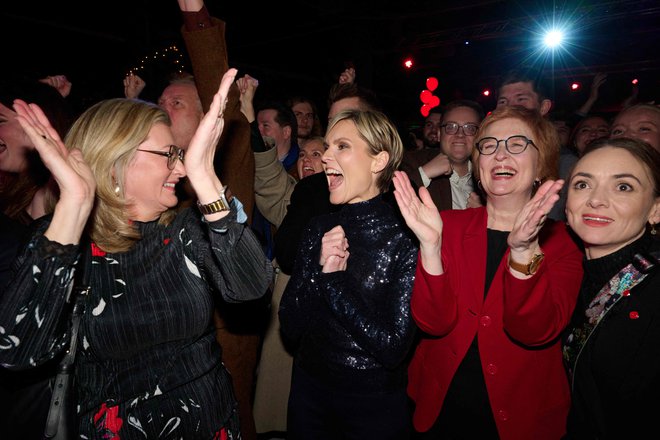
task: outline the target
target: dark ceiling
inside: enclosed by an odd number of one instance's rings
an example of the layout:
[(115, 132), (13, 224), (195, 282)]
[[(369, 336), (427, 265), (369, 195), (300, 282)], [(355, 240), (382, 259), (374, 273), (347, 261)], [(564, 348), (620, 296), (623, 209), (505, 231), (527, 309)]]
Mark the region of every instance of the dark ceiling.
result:
[[(586, 97), (591, 77), (598, 71), (609, 73), (596, 109), (612, 111), (631, 90), (630, 81), (638, 77), (641, 99), (657, 101), (660, 90), (660, 2), (653, 0), (591, 1), (403, 0), (317, 2), (310, 0), (247, 3), (206, 0), (211, 13), (226, 20), (230, 64), (260, 79), (259, 95), (281, 97), (291, 94), (306, 94), (315, 98), (323, 111), (328, 89), (348, 62), (356, 65), (358, 82), (376, 91), (393, 117), (409, 121), (419, 117), (419, 95), (428, 76), (438, 77), (440, 84), (436, 92), (443, 102), (459, 97), (479, 100), (488, 111), (494, 106), (494, 96), (484, 97), (480, 91), (495, 84), (502, 71), (523, 64), (534, 64), (554, 77), (554, 93), (559, 106), (578, 106)], [(176, 0), (117, 0), (110, 2), (25, 2), (3, 6), (2, 15), (7, 68), (42, 75), (65, 73), (72, 81), (78, 98), (84, 103), (122, 94), (121, 79), (128, 69), (144, 64), (143, 75), (149, 84), (144, 96), (151, 98), (159, 94), (160, 80), (173, 65), (171, 56), (162, 57), (162, 50), (172, 44), (184, 50), (179, 35), (180, 19)], [(540, 50), (540, 31), (554, 22), (568, 24), (568, 45), (553, 53)], [(411, 70), (404, 70), (401, 60), (412, 55), (417, 63)], [(568, 92), (571, 81), (580, 81), (584, 86), (579, 92)], [(157, 50), (161, 57), (151, 61)]]

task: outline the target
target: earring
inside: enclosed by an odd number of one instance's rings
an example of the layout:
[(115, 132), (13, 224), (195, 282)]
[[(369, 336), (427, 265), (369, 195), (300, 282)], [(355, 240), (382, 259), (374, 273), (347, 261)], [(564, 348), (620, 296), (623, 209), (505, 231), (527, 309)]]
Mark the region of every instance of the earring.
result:
[(656, 236), (657, 235), (656, 224), (652, 223), (651, 225), (651, 229), (650, 234), (654, 236)]
[(114, 189), (114, 192), (116, 196), (119, 196), (121, 189), (119, 185), (117, 183)]
[(535, 179), (533, 183), (533, 188), (538, 188), (540, 186), (541, 182), (541, 180), (539, 179)]
[(477, 181), (477, 185), (480, 190), (483, 190), (482, 183), (481, 185), (481, 181), (479, 178)]

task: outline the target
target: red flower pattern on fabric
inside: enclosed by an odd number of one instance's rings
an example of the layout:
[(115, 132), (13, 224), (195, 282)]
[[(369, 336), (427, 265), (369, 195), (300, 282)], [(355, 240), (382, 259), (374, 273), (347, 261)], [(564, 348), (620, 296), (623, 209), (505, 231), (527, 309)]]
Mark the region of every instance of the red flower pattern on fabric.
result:
[(99, 411), (94, 416), (94, 423), (99, 431), (105, 431), (103, 438), (115, 440), (120, 440), (119, 432), (123, 424), (123, 420), (118, 417), (119, 406), (107, 407), (106, 403), (103, 403)]
[(170, 243), (171, 239), (168, 237), (169, 238), (165, 238), (163, 241), (164, 244), (167, 245)]

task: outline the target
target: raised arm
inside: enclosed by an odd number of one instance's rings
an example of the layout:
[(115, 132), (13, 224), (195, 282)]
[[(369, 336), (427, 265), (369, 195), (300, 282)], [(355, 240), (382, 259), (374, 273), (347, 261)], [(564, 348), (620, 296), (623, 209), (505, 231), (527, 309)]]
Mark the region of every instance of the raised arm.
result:
[(91, 170), (84, 160), (80, 151), (76, 149), (68, 151), (57, 132), (52, 126), (43, 112), (36, 104), (29, 104), (21, 100), (15, 100), (14, 109), (18, 115), (17, 119), (20, 124), (32, 141), (44, 164), (50, 171), (59, 189), (59, 198), (55, 208), (52, 220), (44, 235), (50, 240), (63, 244), (78, 244), (94, 203), (96, 183)]
[[(191, 140), (186, 152), (185, 165), (186, 173), (199, 202), (203, 205), (216, 201), (224, 191), (224, 187), (214, 168), (214, 160), (217, 144), (224, 127), (224, 113), (229, 89), (234, 81), (238, 70), (231, 68), (223, 76), (218, 90), (214, 97), (208, 112), (204, 116)], [(208, 221), (219, 220), (227, 215), (229, 211), (223, 211), (205, 216)]]

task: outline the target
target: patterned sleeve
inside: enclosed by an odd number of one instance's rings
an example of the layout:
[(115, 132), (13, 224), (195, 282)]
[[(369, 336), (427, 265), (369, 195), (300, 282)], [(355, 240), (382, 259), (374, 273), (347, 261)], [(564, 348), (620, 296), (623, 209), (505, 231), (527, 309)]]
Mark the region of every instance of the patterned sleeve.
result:
[(273, 276), (273, 266), (266, 256), (260, 243), (252, 231), (245, 223), (246, 216), (238, 199), (234, 198), (232, 202), (232, 210), (229, 215), (215, 222), (207, 223), (212, 252), (205, 257), (204, 266), (210, 282), (221, 294), (225, 301), (234, 303), (261, 298), (267, 291)]
[(0, 365), (12, 369), (24, 369), (39, 365), (53, 358), (68, 345), (68, 328), (70, 309), (67, 299), (72, 283), (74, 268), (78, 255), (78, 245), (64, 245), (48, 240), (43, 234), (45, 227), (38, 230), (18, 257), (13, 278), (5, 290), (0, 300)]

